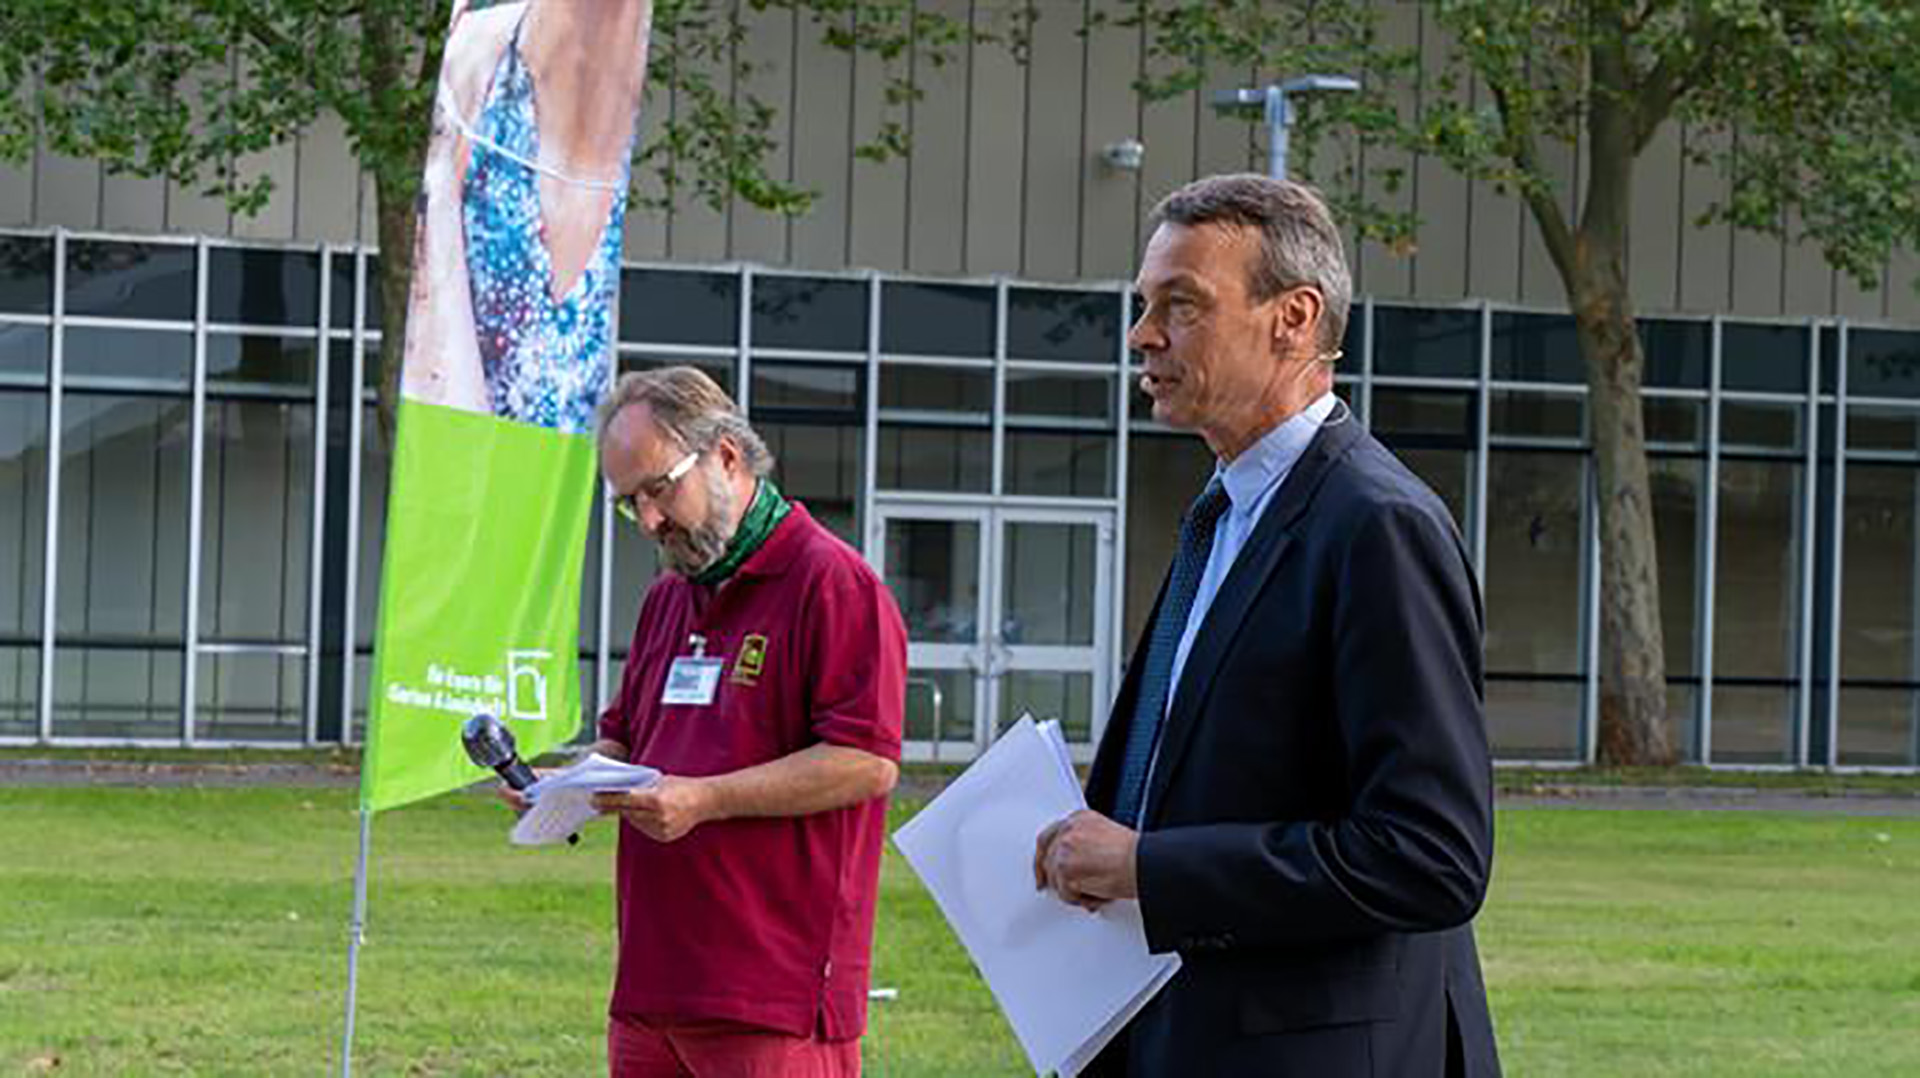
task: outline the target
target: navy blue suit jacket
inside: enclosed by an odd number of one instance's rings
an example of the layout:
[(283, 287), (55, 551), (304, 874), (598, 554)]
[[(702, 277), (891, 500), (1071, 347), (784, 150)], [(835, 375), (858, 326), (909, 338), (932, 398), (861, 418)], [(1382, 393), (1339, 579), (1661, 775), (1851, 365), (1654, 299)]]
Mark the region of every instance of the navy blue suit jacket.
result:
[[(1097, 1075), (1278, 1075), (1415, 1078), (1498, 1075), (1497, 1055), (1471, 925), (1488, 886), (1493, 850), (1490, 760), (1482, 709), (1482, 613), (1470, 561), (1442, 502), (1354, 420), (1324, 425), (1267, 506), (1195, 637), (1162, 734), (1136, 855), (1147, 941), (1154, 952), (1180, 951), (1185, 967), (1088, 1071)], [(1087, 788), (1092, 808), (1110, 812), (1145, 643), (1141, 643), (1114, 707)]]

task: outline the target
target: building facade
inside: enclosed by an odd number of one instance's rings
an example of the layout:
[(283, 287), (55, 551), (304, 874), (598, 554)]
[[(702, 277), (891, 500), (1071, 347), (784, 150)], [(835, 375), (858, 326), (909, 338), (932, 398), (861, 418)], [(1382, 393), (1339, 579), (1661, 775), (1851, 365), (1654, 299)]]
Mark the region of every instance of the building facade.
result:
[[(910, 626), (909, 753), (962, 759), (1023, 711), (1062, 717), (1072, 742), (1091, 745), (1170, 554), (1177, 518), (1212, 466), (1201, 443), (1151, 422), (1124, 344), (1132, 267), (1152, 199), (1196, 174), (1263, 167), (1258, 132), (1208, 113), (1201, 96), (1147, 105), (1133, 95), (1139, 45), (1043, 18), (1027, 66), (987, 49), (931, 74), (912, 114), (912, 158), (878, 166), (851, 151), (880, 108), (878, 81), (785, 15), (768, 13), (749, 41), (767, 60), (761, 84), (792, 120), (779, 165), (823, 195), (813, 214), (790, 222), (742, 206), (630, 215), (618, 330), (623, 367), (690, 361), (709, 370), (745, 404), (778, 458), (781, 483), (867, 556), (894, 588)], [(359, 739), (378, 594), (387, 451), (372, 398), (380, 334), (371, 199), (336, 128), (323, 124), (283, 150), (244, 164), (279, 181), (266, 212), (244, 220), (193, 194), (45, 152), (0, 178), (0, 741), (301, 744)], [(1725, 182), (1683, 156), (1692, 133), (1675, 127), (1650, 149), (1638, 176), (1632, 279), (1648, 355), (1647, 402), (1671, 707), (1687, 759), (1731, 766), (1917, 767), (1920, 754), (1920, 297), (1911, 288), (1920, 260), (1897, 255), (1877, 290), (1856, 288), (1804, 247), (1690, 224)], [(1575, 762), (1593, 753), (1597, 675), (1595, 502), (1584, 380), (1558, 281), (1518, 202), (1426, 161), (1404, 161), (1413, 180), (1398, 196), (1424, 220), (1416, 252), (1354, 244), (1359, 293), (1338, 385), (1357, 415), (1443, 495), (1473, 553), (1486, 596), (1489, 725), (1502, 760)], [(608, 700), (653, 562), (647, 541), (599, 504), (590, 540), (580, 625), (582, 696), (589, 710)], [(1416, 4), (1391, 5), (1389, 31), (1428, 50), (1444, 47)], [(1113, 169), (1100, 150), (1125, 137), (1147, 146), (1140, 171)], [(1572, 178), (1580, 148), (1555, 159)]]

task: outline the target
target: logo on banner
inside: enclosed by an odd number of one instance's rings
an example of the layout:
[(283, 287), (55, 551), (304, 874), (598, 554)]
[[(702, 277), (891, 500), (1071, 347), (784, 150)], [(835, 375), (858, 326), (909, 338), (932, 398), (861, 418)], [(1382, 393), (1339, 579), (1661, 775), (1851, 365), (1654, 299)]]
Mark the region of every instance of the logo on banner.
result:
[(551, 658), (551, 652), (544, 650), (510, 650), (507, 654), (507, 674), (509, 701), (508, 716), (513, 719), (544, 721), (548, 718), (548, 698), (546, 673), (541, 665)]

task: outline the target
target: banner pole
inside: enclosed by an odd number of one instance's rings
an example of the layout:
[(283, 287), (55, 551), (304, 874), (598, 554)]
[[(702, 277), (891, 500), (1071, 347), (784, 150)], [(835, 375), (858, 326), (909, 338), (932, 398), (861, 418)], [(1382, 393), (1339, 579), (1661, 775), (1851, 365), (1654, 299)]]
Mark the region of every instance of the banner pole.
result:
[(353, 907), (351, 917), (344, 1027), (341, 1054), (341, 1078), (351, 1078), (356, 1007), (359, 952), (364, 939), (372, 812), (363, 804), (360, 809), (360, 838)]

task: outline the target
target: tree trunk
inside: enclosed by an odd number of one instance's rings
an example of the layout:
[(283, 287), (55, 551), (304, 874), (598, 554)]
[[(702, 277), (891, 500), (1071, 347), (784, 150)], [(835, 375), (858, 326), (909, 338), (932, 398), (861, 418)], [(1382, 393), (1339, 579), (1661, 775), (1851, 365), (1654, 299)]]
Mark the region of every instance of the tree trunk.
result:
[(1665, 670), (1654, 523), (1641, 403), (1643, 354), (1628, 300), (1622, 259), (1615, 248), (1583, 265), (1574, 301), (1578, 338), (1588, 374), (1589, 403), (1598, 477), (1600, 662), (1598, 762), (1609, 765), (1670, 766), (1676, 758), (1665, 714)]
[(417, 186), (399, 193), (391, 192), (391, 184), (376, 179), (376, 217), (380, 252), (379, 283), (382, 308), (382, 336), (379, 363), (378, 413), (384, 444), (391, 448), (396, 425), (414, 249), (416, 214), (413, 193)]

